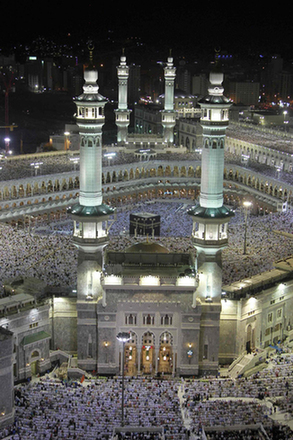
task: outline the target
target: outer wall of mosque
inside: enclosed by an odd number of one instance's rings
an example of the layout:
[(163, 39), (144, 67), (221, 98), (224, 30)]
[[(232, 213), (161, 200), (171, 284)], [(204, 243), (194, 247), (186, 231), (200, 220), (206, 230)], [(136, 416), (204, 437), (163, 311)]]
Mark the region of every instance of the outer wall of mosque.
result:
[(0, 361), (0, 387), (1, 391), (0, 396), (0, 427), (12, 422), (14, 417), (14, 398), (13, 387), (14, 383), (13, 374), (13, 368), (12, 364), (11, 359), (13, 355), (13, 333), (10, 331), (1, 327), (0, 328), (0, 354), (1, 352)]
[[(219, 351), (219, 364), (224, 365), (230, 363), (241, 353), (246, 350), (248, 341), (251, 348), (264, 348), (291, 335), (293, 300), (290, 294), (291, 286), (289, 282), (279, 284), (256, 295), (239, 300), (222, 299), (220, 304), (209, 305), (197, 298), (195, 308), (193, 288), (161, 286), (154, 289), (139, 287), (130, 284), (105, 286), (104, 299), (98, 298), (91, 301), (59, 296), (49, 300), (45, 304), (36, 306), (31, 296), (32, 303), (16, 313), (8, 309), (5, 317), (1, 314), (0, 321), (1, 328), (10, 334), (13, 348), (12, 365), (13, 377), (15, 381), (28, 378), (37, 373), (43, 373), (56, 363), (68, 362), (71, 355), (78, 354), (80, 368), (97, 371), (101, 374), (116, 374), (121, 366), (121, 348), (116, 338), (118, 331), (130, 331), (132, 338), (128, 345), (127, 374), (133, 375), (153, 372), (183, 375), (198, 375), (217, 371), (218, 364), (213, 357)], [(1, 344), (1, 359), (0, 378), (5, 377), (7, 357)], [(220, 333), (219, 347), (212, 347), (216, 330)], [(4, 337), (1, 343), (8, 344)], [(13, 300), (17, 302), (17, 292)]]

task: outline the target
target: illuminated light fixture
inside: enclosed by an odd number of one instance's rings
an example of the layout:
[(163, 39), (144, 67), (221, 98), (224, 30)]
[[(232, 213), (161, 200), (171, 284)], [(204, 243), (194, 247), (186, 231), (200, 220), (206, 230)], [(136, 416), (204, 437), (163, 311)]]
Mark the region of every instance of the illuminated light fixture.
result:
[(130, 339), (130, 333), (128, 332), (119, 332), (116, 337), (119, 342), (125, 343), (129, 341)]
[(150, 276), (146, 276), (140, 277), (140, 285), (147, 286), (159, 286), (160, 284), (160, 278), (156, 276), (154, 276), (148, 275)]
[(106, 275), (104, 279), (104, 283), (105, 285), (110, 284), (121, 285), (122, 283), (122, 278), (120, 276), (112, 275)]
[(121, 408), (121, 426), (124, 426), (124, 359), (125, 343), (129, 341), (131, 338), (130, 333), (128, 332), (119, 332), (116, 337), (119, 342), (122, 342), (123, 345), (122, 350), (122, 396), (121, 403), (122, 401)]
[(193, 286), (195, 285), (195, 281), (193, 277), (189, 276), (184, 276), (182, 277), (178, 277), (177, 280), (177, 286)]
[(244, 201), (243, 204), (243, 205), (245, 209), (245, 216), (244, 233), (244, 249), (243, 253), (244, 255), (246, 254), (247, 244), (247, 225), (248, 213), (248, 209), (252, 206), (252, 202), (248, 201)]

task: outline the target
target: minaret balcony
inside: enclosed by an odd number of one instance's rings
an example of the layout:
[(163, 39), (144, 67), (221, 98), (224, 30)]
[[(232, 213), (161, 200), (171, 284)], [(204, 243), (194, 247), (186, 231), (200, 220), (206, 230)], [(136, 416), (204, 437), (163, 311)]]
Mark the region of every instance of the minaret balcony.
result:
[(108, 238), (106, 235), (105, 237), (91, 238), (84, 239), (86, 238), (73, 237), (72, 240), (73, 245), (76, 246), (77, 249), (82, 251), (88, 254), (94, 254), (98, 252), (102, 252), (105, 246), (107, 246), (108, 242)]
[(205, 118), (201, 119), (201, 124), (204, 126), (215, 126), (223, 128), (227, 128), (229, 125), (229, 120), (214, 120), (204, 119)]
[(206, 248), (220, 248), (228, 246), (228, 223), (231, 217), (234, 216), (234, 212), (224, 206), (217, 208), (205, 208), (199, 205), (189, 209), (188, 214), (192, 216), (193, 222), (193, 226), (192, 239), (194, 244)]
[(105, 233), (105, 235), (94, 238), (85, 238), (81, 236), (73, 236), (72, 238), (72, 242), (76, 245), (100, 245), (108, 243), (108, 237)]
[(215, 247), (220, 248), (228, 246), (228, 237), (216, 239), (202, 238), (201, 238), (198, 236), (193, 236), (192, 238), (192, 242), (196, 245), (207, 248), (213, 248)]
[(92, 117), (84, 116), (81, 115), (81, 116), (76, 117), (77, 123), (82, 122), (82, 123), (91, 124), (96, 124), (98, 122), (104, 121), (105, 119), (104, 115), (97, 115), (96, 117)]

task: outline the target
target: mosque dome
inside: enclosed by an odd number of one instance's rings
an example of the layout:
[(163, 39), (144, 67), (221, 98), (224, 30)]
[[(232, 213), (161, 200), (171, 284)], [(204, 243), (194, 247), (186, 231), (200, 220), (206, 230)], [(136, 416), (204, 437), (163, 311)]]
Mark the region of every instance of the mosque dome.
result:
[(169, 250), (165, 247), (157, 243), (151, 242), (145, 241), (147, 242), (142, 242), (132, 245), (126, 249), (126, 252), (149, 253), (169, 253)]

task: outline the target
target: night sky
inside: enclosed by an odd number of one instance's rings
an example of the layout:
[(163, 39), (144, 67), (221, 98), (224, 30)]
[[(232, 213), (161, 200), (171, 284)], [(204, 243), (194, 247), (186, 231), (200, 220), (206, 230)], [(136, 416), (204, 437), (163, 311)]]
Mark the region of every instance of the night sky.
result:
[(73, 41), (89, 37), (101, 43), (111, 36), (116, 41), (131, 37), (139, 37), (146, 43), (156, 47), (169, 47), (182, 52), (200, 52), (218, 47), (223, 51), (245, 53), (251, 51), (277, 53), (291, 60), (292, 54), (293, 29), (291, 15), (287, 5), (282, 2), (279, 9), (267, 2), (219, 2), (211, 1), (175, 2), (157, 1), (158, 2), (106, 1), (59, 2), (53, 1), (43, 2), (29, 1), (13, 4), (10, 9), (5, 7), (5, 11), (0, 28), (0, 47), (8, 43), (28, 43), (33, 39), (40, 35), (57, 42), (66, 38), (69, 32)]

